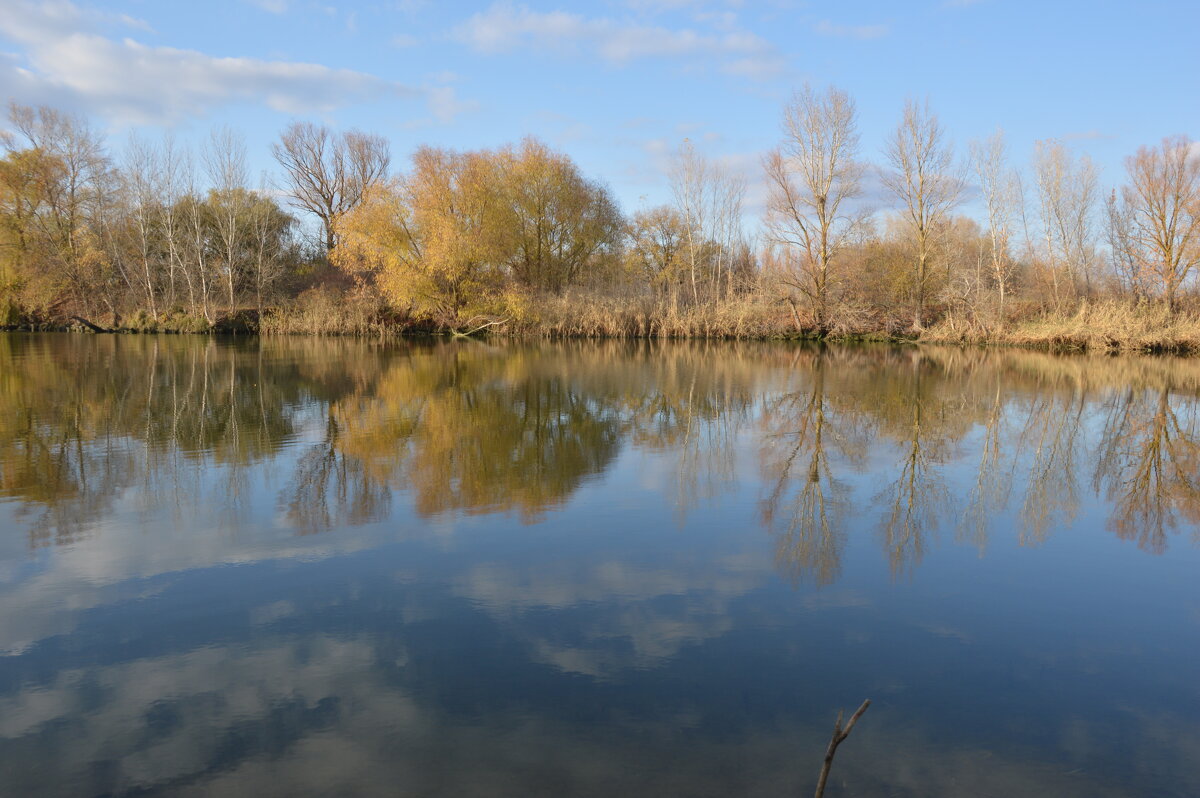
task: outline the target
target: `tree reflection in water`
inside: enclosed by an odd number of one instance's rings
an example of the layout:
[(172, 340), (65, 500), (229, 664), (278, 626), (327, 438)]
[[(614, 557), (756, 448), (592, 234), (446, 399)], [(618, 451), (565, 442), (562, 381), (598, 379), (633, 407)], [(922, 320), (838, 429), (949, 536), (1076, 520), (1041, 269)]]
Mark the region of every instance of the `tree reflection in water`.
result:
[[(279, 523), (304, 534), (387, 520), (401, 494), (420, 517), (509, 512), (528, 524), (550, 518), (590, 480), (604, 477), (625, 450), (640, 451), (670, 464), (671, 500), (682, 524), (694, 508), (761, 477), (760, 522), (774, 539), (779, 569), (791, 577), (828, 585), (837, 580), (848, 535), (860, 519), (878, 524), (882, 552), (895, 575), (916, 566), (943, 528), (984, 551), (996, 519), (1013, 510), (1020, 541), (1036, 545), (1077, 516), (1087, 485), (1108, 503), (1108, 528), (1152, 553), (1165, 550), (1171, 531), (1200, 523), (1200, 445), (1197, 426), (1200, 367), (1191, 361), (1143, 358), (1063, 357), (1029, 352), (676, 343), (594, 343), (533, 346), (475, 342), (382, 344), (337, 340), (9, 336), (0, 340), (0, 493), (12, 501), (32, 546), (71, 543), (134, 503), (141, 513), (169, 509), (179, 517), (202, 508), (219, 508), (214, 524), (234, 530), (250, 523), (246, 495), (270, 473), (281, 478)], [(758, 461), (755, 474), (738, 467)]]

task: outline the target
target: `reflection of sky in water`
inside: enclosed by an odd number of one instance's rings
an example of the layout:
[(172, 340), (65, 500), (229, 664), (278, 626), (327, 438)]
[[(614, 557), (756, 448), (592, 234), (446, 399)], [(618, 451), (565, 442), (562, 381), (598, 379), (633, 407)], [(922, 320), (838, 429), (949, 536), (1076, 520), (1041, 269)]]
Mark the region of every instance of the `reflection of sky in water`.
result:
[[(1200, 791), (1200, 694), (1194, 678), (1200, 610), (1186, 468), (1194, 405), (1193, 365), (954, 353), (920, 362), (912, 352), (741, 347), (568, 347), (461, 350), (280, 342), (234, 349), (185, 338), (153, 356), (146, 342), (47, 338), (46, 349), (8, 353), (4, 403), (37, 413), (39, 423), (0, 427), (0, 792), (7, 794), (591, 794), (784, 795), (810, 790), (836, 710), (872, 697), (873, 707), (837, 758), (835, 786), (851, 795), (1190, 795)], [(144, 407), (107, 410), (103, 380), (85, 367), (73, 389), (38, 388), (38, 378), (61, 379), (53, 364), (94, 355)], [(1150, 500), (1134, 493), (1147, 445), (1175, 451), (1150, 463), (1163, 478)], [(198, 361), (203, 404), (156, 403), (186, 375), (194, 400)], [(88, 485), (54, 492), (56, 468), (74, 468)], [(220, 435), (176, 432), (202, 415)], [(36, 445), (65, 454), (36, 472)], [(78, 406), (45, 407), (46, 396), (78, 396)], [(1171, 422), (1155, 444), (1155, 418)], [(276, 393), (250, 391), (261, 377)]]

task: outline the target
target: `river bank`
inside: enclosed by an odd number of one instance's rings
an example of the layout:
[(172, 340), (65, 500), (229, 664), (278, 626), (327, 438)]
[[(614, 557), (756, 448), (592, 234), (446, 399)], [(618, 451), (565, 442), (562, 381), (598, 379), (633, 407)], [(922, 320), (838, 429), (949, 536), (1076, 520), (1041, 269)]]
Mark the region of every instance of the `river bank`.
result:
[(1170, 312), (1159, 303), (1132, 304), (1113, 300), (1083, 302), (1071, 312), (1017, 310), (1022, 314), (999, 323), (952, 311), (917, 332), (885, 314), (846, 309), (823, 335), (787, 304), (751, 296), (724, 302), (688, 307), (662, 302), (596, 297), (546, 297), (509, 306), (448, 325), (399, 313), (377, 302), (323, 295), (265, 311), (243, 309), (206, 319), (181, 312), (165, 314), (156, 320), (142, 312), (117, 320), (94, 321), (79, 316), (52, 322), (31, 322), (0, 327), (4, 331), (48, 331), (120, 334), (320, 335), (378, 337), (469, 335), (530, 339), (601, 338), (629, 339), (820, 340), (839, 342), (929, 343), (974, 346), (1002, 346), (1054, 351), (1200, 354), (1200, 315), (1191, 310)]

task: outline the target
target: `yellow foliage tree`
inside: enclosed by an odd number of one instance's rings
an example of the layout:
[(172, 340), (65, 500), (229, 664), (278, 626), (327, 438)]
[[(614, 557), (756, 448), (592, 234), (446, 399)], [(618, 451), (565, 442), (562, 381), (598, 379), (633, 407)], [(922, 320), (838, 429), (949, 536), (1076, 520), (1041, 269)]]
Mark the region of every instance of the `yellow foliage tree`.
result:
[(428, 317), (442, 325), (455, 328), (485, 309), (502, 284), (496, 238), (497, 218), (502, 210), (490, 191), (496, 184), (496, 162), (482, 153), (462, 153), (426, 147), (414, 154), (412, 172), (404, 178), (368, 191), (362, 203), (337, 222), (340, 242), (330, 256), (335, 266), (374, 283), (392, 303), (418, 316)]

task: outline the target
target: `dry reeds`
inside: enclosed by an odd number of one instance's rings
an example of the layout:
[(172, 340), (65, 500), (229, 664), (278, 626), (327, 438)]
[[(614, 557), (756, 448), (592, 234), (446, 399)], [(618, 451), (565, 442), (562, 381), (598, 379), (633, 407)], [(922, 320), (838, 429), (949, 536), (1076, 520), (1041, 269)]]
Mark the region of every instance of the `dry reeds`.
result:
[(293, 302), (285, 306), (265, 311), (260, 319), (258, 333), (266, 335), (331, 335), (376, 336), (395, 335), (405, 332), (407, 327), (402, 320), (389, 316), (384, 305), (375, 297), (365, 292), (343, 293), (337, 290), (321, 287), (304, 292)]
[(1170, 312), (1162, 303), (1131, 303), (1113, 300), (1094, 302), (1083, 301), (1074, 312), (1051, 312), (1015, 322), (1006, 328), (984, 327), (950, 313), (936, 325), (923, 332), (920, 340), (932, 342), (1012, 345), (1059, 350), (1190, 353), (1200, 351), (1200, 316), (1190, 312)]

